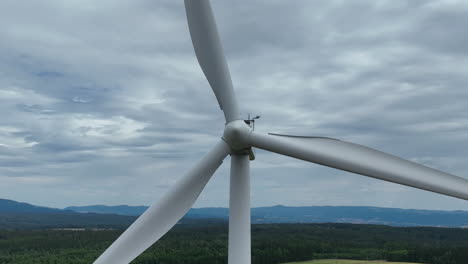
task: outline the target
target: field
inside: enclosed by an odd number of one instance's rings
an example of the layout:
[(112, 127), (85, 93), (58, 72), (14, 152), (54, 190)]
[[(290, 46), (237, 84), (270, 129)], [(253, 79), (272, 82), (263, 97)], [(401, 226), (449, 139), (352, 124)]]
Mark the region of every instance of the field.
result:
[(419, 263), (401, 262), (389, 262), (381, 260), (368, 261), (358, 260), (345, 260), (331, 259), (327, 259), (325, 260), (317, 260), (301, 262), (294, 262), (284, 263), (287, 264), (417, 264)]

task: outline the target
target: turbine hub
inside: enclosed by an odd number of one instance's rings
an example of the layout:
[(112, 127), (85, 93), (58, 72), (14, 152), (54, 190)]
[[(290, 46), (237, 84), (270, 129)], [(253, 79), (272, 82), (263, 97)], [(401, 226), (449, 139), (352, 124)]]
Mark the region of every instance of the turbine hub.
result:
[(228, 143), (232, 150), (236, 151), (239, 150), (243, 150), (247, 149), (251, 147), (247, 142), (249, 136), (252, 131), (252, 128), (246, 124), (243, 120), (236, 120), (230, 122), (226, 124), (224, 131), (223, 137), (222, 137), (224, 141)]

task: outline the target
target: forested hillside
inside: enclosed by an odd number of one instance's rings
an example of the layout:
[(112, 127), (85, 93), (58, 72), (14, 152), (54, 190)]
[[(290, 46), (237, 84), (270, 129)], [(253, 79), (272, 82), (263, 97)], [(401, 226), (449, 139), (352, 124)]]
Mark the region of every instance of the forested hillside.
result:
[[(391, 261), (402, 261), (439, 264), (466, 264), (468, 257), (468, 230), (451, 228), (407, 228), (370, 225), (336, 224), (267, 224), (252, 226), (252, 252), (254, 264), (270, 264), (314, 259), (333, 258), (362, 259), (383, 259)], [(0, 231), (0, 264), (30, 264), (34, 263), (53, 264), (90, 264), (123, 230), (96, 230), (78, 231), (56, 230), (34, 230), (32, 231)], [(152, 264), (156, 263), (175, 264), (214, 264), (227, 263), (227, 240), (228, 228), (226, 224), (198, 223), (198, 225), (186, 224), (179, 224), (157, 243), (132, 263), (137, 264)]]

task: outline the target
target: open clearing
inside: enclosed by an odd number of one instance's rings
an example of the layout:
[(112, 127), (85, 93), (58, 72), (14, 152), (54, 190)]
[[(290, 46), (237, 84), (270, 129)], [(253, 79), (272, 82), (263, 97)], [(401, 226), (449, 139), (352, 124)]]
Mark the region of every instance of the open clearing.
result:
[(417, 264), (419, 263), (399, 262), (389, 262), (381, 260), (368, 261), (358, 260), (352, 260), (332, 259), (326, 259), (324, 260), (316, 260), (301, 262), (296, 262), (284, 263), (287, 264)]

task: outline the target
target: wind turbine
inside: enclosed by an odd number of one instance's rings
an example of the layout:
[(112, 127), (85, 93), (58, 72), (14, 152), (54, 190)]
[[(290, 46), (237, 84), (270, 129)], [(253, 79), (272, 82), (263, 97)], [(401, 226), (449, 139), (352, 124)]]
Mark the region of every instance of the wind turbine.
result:
[(241, 119), (238, 105), (212, 11), (208, 0), (184, 0), (189, 28), (196, 56), (225, 116), (226, 123), (222, 138), (212, 150), (207, 154), (160, 200), (139, 217), (94, 263), (99, 264), (127, 264), (158, 240), (177, 223), (192, 206), (208, 181), (227, 155), (231, 155), (229, 235), (228, 264), (251, 264), (250, 227), (250, 191), (249, 160), (254, 158), (252, 148), (254, 147), (318, 164), (378, 179), (392, 182), (446, 195), (468, 200), (468, 180), (446, 173), (363, 146), (331, 138), (294, 136), (274, 134), (261, 134), (255, 131)]

